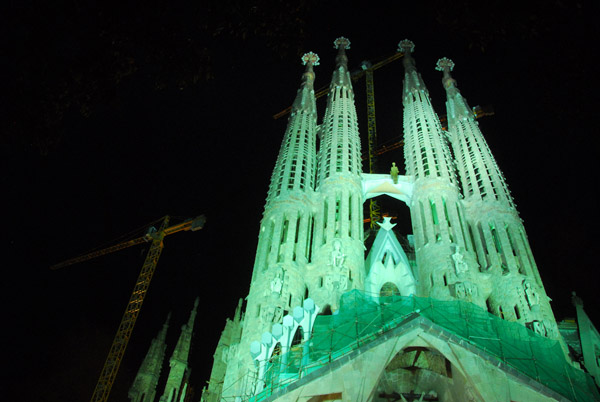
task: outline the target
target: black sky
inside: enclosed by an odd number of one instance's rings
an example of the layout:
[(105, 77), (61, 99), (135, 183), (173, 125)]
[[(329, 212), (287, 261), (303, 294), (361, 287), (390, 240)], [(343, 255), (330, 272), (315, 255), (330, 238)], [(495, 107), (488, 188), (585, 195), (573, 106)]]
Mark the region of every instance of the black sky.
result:
[[(126, 393), (143, 356), (169, 311), (174, 311), (168, 345), (172, 348), (196, 296), (201, 297), (193, 354), (193, 383), (198, 393), (209, 375), (214, 349), (226, 318), (232, 315), (239, 299), (247, 294), (264, 200), (285, 127), (285, 119), (273, 120), (272, 116), (292, 103), (302, 72), (299, 55), (310, 50), (320, 54), (316, 86), (328, 85), (334, 64), (333, 40), (342, 34), (352, 41), (349, 66), (357, 69), (362, 60), (375, 60), (393, 54), (399, 41), (407, 37), (416, 43), (414, 56), (439, 114), (445, 114), (441, 74), (433, 69), (438, 58), (445, 56), (456, 61), (454, 76), (470, 105), (492, 106), (496, 115), (479, 120), (482, 130), (509, 184), (528, 233), (533, 252), (558, 320), (574, 314), (569, 293), (574, 290), (583, 298), (590, 316), (600, 325), (597, 309), (598, 177), (596, 72), (592, 70), (592, 47), (598, 36), (589, 9), (580, 2), (534, 1), (515, 9), (503, 2), (429, 2), (392, 9), (381, 5), (303, 2), (298, 9), (276, 1), (171, 4), (159, 2), (141, 9), (129, 4), (112, 5), (64, 1), (46, 7), (37, 2), (15, 3), (6, 15), (5, 59), (10, 73), (4, 76), (2, 131), (2, 182), (6, 203), (4, 291), (7, 321), (4, 359), (12, 363), (8, 395), (18, 400), (77, 401), (89, 399), (143, 259), (143, 248), (135, 248), (58, 271), (49, 271), (50, 265), (96, 247), (170, 213), (176, 219), (205, 214), (208, 219), (204, 231), (175, 234), (168, 239), (113, 392), (114, 401), (126, 400)], [(376, 72), (375, 81), (379, 142), (393, 139), (402, 133), (401, 101), (402, 65), (397, 61)], [(355, 84), (361, 134), (366, 135), (364, 81)], [(402, 153), (382, 158), (402, 163)], [(325, 110), (321, 99), (319, 115)]]

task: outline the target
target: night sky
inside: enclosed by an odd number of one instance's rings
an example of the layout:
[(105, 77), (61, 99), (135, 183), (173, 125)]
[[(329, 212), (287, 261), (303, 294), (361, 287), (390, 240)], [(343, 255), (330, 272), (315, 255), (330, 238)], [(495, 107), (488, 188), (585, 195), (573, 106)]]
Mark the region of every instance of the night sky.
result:
[[(349, 67), (356, 70), (363, 60), (377, 61), (393, 54), (399, 41), (406, 38), (416, 42), (414, 57), (439, 115), (445, 114), (441, 73), (434, 70), (436, 59), (449, 56), (456, 64), (453, 74), (470, 105), (491, 106), (496, 114), (480, 119), (480, 126), (506, 178), (526, 228), (536, 261), (558, 320), (574, 315), (569, 294), (577, 290), (596, 325), (600, 325), (597, 270), (598, 228), (598, 174), (596, 68), (592, 69), (592, 54), (598, 38), (597, 24), (592, 25), (592, 11), (580, 2), (532, 1), (513, 9), (503, 1), (423, 2), (395, 10), (383, 6), (303, 0), (292, 6), (282, 1), (155, 2), (140, 9), (132, 3), (58, 1), (48, 5), (38, 1), (15, 2), (4, 16), (3, 63), (7, 68), (2, 85), (2, 184), (6, 225), (3, 235), (8, 257), (2, 267), (5, 314), (3, 362), (9, 368), (7, 400), (48, 401), (89, 400), (148, 247), (139, 246), (57, 271), (48, 270), (51, 265), (107, 244), (168, 214), (174, 223), (205, 213), (208, 219), (203, 231), (178, 233), (166, 238), (162, 256), (112, 392), (112, 400), (123, 401), (143, 357), (170, 310), (173, 314), (168, 340), (167, 359), (197, 295), (200, 301), (191, 361), (196, 401), (212, 367), (212, 356), (226, 318), (232, 316), (240, 298), (247, 296), (261, 215), (272, 170), (286, 126), (286, 118), (275, 120), (271, 117), (292, 103), (302, 75), (301, 54), (314, 50), (322, 59), (316, 70), (316, 87), (328, 85), (334, 65), (333, 39), (342, 35), (350, 38)], [(374, 72), (379, 143), (397, 141), (402, 133), (401, 91), (403, 71), (400, 60)], [(361, 135), (366, 152), (365, 93), (363, 80), (354, 83)], [(403, 157), (400, 149), (381, 158), (380, 172), (387, 172), (393, 160), (403, 169)], [(396, 216), (407, 218), (406, 207), (392, 204)], [(324, 112), (324, 98), (318, 102), (320, 120)], [(406, 220), (398, 225), (410, 230)]]

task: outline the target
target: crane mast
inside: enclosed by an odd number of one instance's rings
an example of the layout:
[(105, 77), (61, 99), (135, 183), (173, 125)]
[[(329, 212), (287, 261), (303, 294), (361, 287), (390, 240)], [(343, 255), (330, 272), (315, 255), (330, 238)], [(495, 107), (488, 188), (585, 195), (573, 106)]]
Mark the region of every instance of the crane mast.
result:
[[(369, 173), (375, 173), (375, 169), (377, 157), (376, 151), (377, 147), (376, 124), (375, 106), (373, 69), (370, 63), (363, 64), (365, 71), (366, 92), (367, 102), (367, 111), (368, 133), (368, 151)], [(371, 230), (377, 230), (378, 227), (377, 222), (379, 222), (381, 218), (380, 208), (375, 199), (371, 198), (369, 201), (370, 226)]]
[(169, 217), (165, 216), (159, 230), (152, 235), (153, 239), (124, 313), (116, 333), (90, 402), (102, 402), (107, 400), (119, 368), (145, 297), (161, 253), (164, 247), (163, 240), (166, 234), (165, 231), (169, 222)]

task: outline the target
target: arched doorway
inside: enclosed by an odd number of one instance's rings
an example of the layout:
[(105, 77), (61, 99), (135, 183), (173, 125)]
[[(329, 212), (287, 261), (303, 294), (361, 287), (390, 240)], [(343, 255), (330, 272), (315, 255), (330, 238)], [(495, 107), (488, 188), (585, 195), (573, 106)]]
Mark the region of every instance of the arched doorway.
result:
[(382, 286), (379, 293), (379, 297), (385, 297), (400, 296), (400, 292), (398, 288), (394, 283), (390, 282), (385, 282)]

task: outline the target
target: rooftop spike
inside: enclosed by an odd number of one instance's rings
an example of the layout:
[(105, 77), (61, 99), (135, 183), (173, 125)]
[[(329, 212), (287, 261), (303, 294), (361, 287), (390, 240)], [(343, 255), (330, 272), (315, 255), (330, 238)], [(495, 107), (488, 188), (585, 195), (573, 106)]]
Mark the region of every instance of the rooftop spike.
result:
[(415, 46), (413, 42), (407, 39), (404, 39), (398, 43), (398, 47), (397, 51), (404, 54), (403, 61), (404, 66), (407, 72), (410, 69), (416, 71), (415, 62), (411, 55), (414, 50)]
[(306, 67), (302, 77), (302, 83), (297, 95), (292, 106), (292, 110), (291, 115), (295, 114), (299, 111), (303, 111), (316, 114), (316, 110), (314, 98), (314, 86), (315, 74), (312, 67), (319, 65), (320, 58), (316, 53), (308, 52), (303, 55), (301, 59), (303, 63)]
[[(404, 100), (414, 99), (417, 94), (421, 92), (426, 94), (428, 97), (428, 91), (420, 75), (417, 71), (415, 60), (411, 57), (415, 46), (413, 42), (407, 39), (406, 39), (399, 42), (398, 47), (398, 51), (404, 54), (403, 63), (405, 71), (404, 88)], [(413, 96), (409, 96), (411, 93)]]
[(443, 72), (442, 82), (447, 94), (447, 102), (448, 124), (451, 129), (455, 126), (457, 120), (474, 120), (474, 115), (471, 108), (470, 108), (458, 89), (455, 81), (450, 74), (455, 65), (453, 61), (445, 57), (439, 59), (436, 65), (436, 70)]
[(338, 53), (336, 57), (336, 69), (333, 76), (331, 84), (335, 86), (341, 87), (352, 88), (351, 83), (350, 75), (348, 71), (348, 59), (345, 50), (350, 48), (350, 40), (342, 36), (338, 38), (334, 41), (334, 48), (338, 49)]

